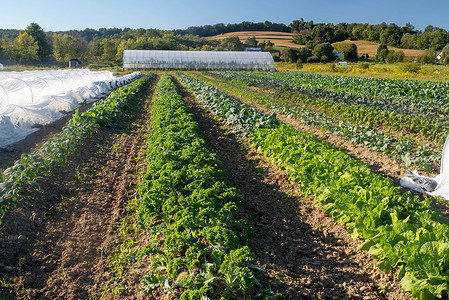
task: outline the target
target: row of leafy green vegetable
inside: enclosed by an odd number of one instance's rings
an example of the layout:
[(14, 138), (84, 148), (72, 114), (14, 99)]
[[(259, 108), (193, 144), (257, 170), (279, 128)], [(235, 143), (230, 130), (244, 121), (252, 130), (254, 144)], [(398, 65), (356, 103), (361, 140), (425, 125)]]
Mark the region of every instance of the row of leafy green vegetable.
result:
[[(420, 299), (447, 298), (449, 289), (449, 220), (433, 209), (429, 208), (430, 200), (423, 202), (409, 193), (401, 193), (399, 188), (394, 186), (392, 180), (375, 174), (362, 162), (328, 145), (312, 135), (296, 131), (291, 125), (282, 124), (278, 127), (258, 129), (251, 133), (250, 142), (273, 163), (286, 171), (291, 181), (301, 183), (301, 191), (305, 194), (313, 194), (315, 201), (319, 203), (327, 213), (331, 214), (334, 220), (344, 224), (353, 237), (360, 237), (366, 241), (359, 248), (366, 250), (378, 260), (378, 267), (386, 272), (399, 267), (399, 275), (403, 289)], [(188, 84), (189, 80), (182, 80)]]
[(137, 259), (149, 255), (151, 262), (151, 272), (144, 276), (140, 286), (146, 293), (158, 288), (167, 293), (182, 291), (181, 299), (232, 299), (250, 290), (256, 281), (252, 269), (258, 268), (248, 263), (254, 258), (247, 245), (252, 234), (252, 228), (245, 221), (235, 219), (238, 212), (237, 205), (243, 198), (239, 191), (229, 185), (226, 172), (222, 168), (218, 157), (207, 148), (201, 132), (193, 116), (189, 111), (169, 75), (164, 74), (158, 84), (152, 110), (152, 127), (147, 139), (147, 171), (139, 188), (141, 202), (139, 210), (139, 225), (148, 231), (152, 242), (136, 253)]
[(390, 104), (394, 106), (402, 107), (405, 111), (441, 114), (449, 112), (449, 83), (445, 82), (437, 82), (410, 80), (386, 79), (349, 76), (328, 75), (303, 72), (290, 72), (260, 73), (253, 74), (257, 77), (273, 79), (273, 84), (276, 80), (283, 81), (287, 81), (294, 86), (304, 88), (309, 91), (329, 91), (342, 92), (355, 101), (360, 101), (379, 102), (378, 105), (385, 104)]
[(400, 162), (404, 162), (408, 166), (413, 165), (423, 169), (428, 172), (438, 171), (440, 165), (441, 151), (435, 150), (431, 144), (421, 145), (411, 140), (405, 138), (400, 140), (373, 127), (369, 126), (354, 124), (345, 120), (336, 119), (320, 112), (290, 103), (284, 101), (280, 98), (274, 97), (256, 92), (240, 84), (234, 84), (228, 81), (214, 80), (206, 76), (199, 75), (192, 75), (206, 83), (219, 87), (225, 91), (272, 109), (276, 112), (298, 119), (304, 122), (308, 125), (313, 125), (329, 133), (341, 136), (348, 139), (353, 143), (367, 146), (373, 151), (379, 151)]
[(247, 136), (252, 131), (258, 128), (272, 127), (278, 124), (275, 113), (268, 115), (248, 106), (220, 91), (214, 87), (203, 84), (202, 82), (182, 73), (177, 73), (177, 75), (183, 84), (187, 85), (189, 89), (203, 106), (213, 111), (217, 115), (225, 119), (227, 124), (231, 124), (235, 126), (233, 132), (243, 136)]
[(68, 156), (72, 154), (83, 144), (83, 140), (94, 132), (95, 128), (101, 126), (112, 126), (114, 121), (118, 120), (122, 115), (125, 108), (140, 95), (143, 88), (151, 79), (155, 73), (151, 73), (141, 78), (110, 93), (107, 98), (97, 101), (88, 110), (81, 114), (76, 110), (70, 122), (63, 128), (61, 132), (44, 143), (42, 147), (28, 154), (23, 154), (20, 159), (16, 161), (14, 165), (4, 170), (0, 176), (0, 210), (2, 218), (7, 210), (16, 204), (19, 195), (28, 185), (38, 189), (37, 179), (44, 174), (50, 171), (54, 166), (61, 165), (67, 161)]
[[(436, 104), (430, 100), (417, 100), (422, 105), (422, 109), (418, 113), (414, 109), (399, 105), (393, 101), (378, 100), (374, 97), (361, 96), (356, 94), (328, 89), (322, 89), (309, 86), (303, 86), (295, 83), (295, 74), (279, 73), (272, 74), (268, 73), (230, 72), (215, 72), (214, 74), (231, 80), (239, 79), (256, 86), (265, 87), (278, 90), (281, 96), (293, 99), (307, 105), (338, 114), (343, 114), (344, 117), (356, 122), (360, 122), (377, 126), (384, 126), (393, 130), (398, 130), (412, 134), (425, 137), (436, 143), (442, 145), (449, 132), (449, 122), (445, 112), (444, 105)], [(443, 109), (436, 114), (429, 112), (432, 105), (428, 103), (434, 103), (433, 106)], [(291, 91), (302, 96), (292, 97)], [(301, 76), (301, 72), (296, 76)], [(317, 80), (320, 78), (313, 78)]]
[(294, 73), (283, 74), (297, 85), (306, 86), (321, 89), (340, 91), (365, 96), (386, 102), (390, 102), (397, 103), (403, 107), (409, 107), (415, 111), (438, 113), (449, 113), (449, 82), (439, 82), (395, 79), (373, 78), (368, 78), (352, 76), (340, 76), (298, 72)]

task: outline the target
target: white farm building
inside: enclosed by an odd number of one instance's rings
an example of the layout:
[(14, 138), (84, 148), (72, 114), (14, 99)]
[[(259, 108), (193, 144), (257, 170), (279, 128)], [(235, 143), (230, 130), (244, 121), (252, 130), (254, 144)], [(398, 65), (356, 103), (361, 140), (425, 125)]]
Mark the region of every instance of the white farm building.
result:
[(185, 51), (163, 50), (125, 50), (123, 54), (123, 69), (172, 69), (195, 70), (248, 70), (271, 71), (275, 70), (274, 60), (269, 52), (249, 52), (227, 51)]

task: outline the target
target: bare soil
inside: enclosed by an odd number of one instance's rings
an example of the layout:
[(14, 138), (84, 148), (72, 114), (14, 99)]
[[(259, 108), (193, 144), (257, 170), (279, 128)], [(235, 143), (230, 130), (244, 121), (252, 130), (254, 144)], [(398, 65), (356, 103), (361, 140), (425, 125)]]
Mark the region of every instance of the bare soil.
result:
[[(138, 166), (136, 158), (144, 152), (144, 133), (142, 129), (149, 117), (149, 111), (144, 103), (149, 103), (150, 96), (146, 100), (133, 106), (113, 128), (99, 128), (92, 137), (85, 140), (83, 145), (76, 154), (71, 157), (66, 165), (55, 169), (52, 175), (39, 181), (40, 191), (29, 191), (27, 195), (20, 200), (17, 207), (11, 210), (3, 220), (0, 230), (0, 270), (1, 278), (4, 283), (0, 291), (0, 299), (87, 299), (94, 295), (99, 296), (106, 282), (110, 279), (108, 257), (109, 253), (115, 249), (118, 238), (117, 233), (120, 221), (125, 213), (124, 210), (129, 201), (134, 197), (138, 180), (136, 170), (143, 166)], [(146, 93), (151, 95), (152, 91)]]

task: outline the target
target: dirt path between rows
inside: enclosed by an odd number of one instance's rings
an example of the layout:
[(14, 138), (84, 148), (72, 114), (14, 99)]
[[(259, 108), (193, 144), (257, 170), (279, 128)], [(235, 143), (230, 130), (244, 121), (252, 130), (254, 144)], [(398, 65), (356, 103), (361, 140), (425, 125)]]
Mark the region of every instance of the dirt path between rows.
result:
[(129, 200), (135, 196), (138, 179), (135, 171), (143, 166), (137, 165), (136, 159), (144, 150), (144, 133), (142, 127), (147, 125), (150, 113), (148, 108), (157, 81), (153, 79), (153, 85), (145, 93), (146, 97), (135, 104), (113, 128), (99, 128), (92, 138), (88, 138), (76, 154), (71, 157), (66, 165), (53, 171), (53, 176), (40, 180), (40, 191), (30, 191), (4, 219), (0, 231), (0, 267), (1, 279), (4, 283), (0, 289), (0, 299), (24, 298), (29, 299), (87, 299), (91, 297), (99, 297), (104, 285), (110, 278), (107, 256), (116, 247), (118, 226)]
[(212, 115), (201, 108), (191, 95), (177, 82), (183, 96), (196, 118), (210, 149), (218, 155), (223, 163), (223, 167), (229, 175), (230, 180), (243, 194), (245, 199), (240, 208), (240, 216), (253, 224), (255, 232), (251, 248), (255, 252), (259, 266), (265, 269), (268, 273), (258, 276), (265, 288), (271, 288), (273, 292), (281, 293), (288, 299), (412, 299), (411, 295), (403, 291), (393, 273), (382, 273), (375, 265), (376, 261), (364, 252), (356, 248), (362, 241), (352, 239), (343, 226), (335, 223), (314, 204), (310, 197), (306, 198), (299, 193), (299, 185), (290, 183), (285, 173), (278, 170), (261, 155), (250, 148), (246, 141), (236, 142), (236, 138), (227, 134), (215, 123)]

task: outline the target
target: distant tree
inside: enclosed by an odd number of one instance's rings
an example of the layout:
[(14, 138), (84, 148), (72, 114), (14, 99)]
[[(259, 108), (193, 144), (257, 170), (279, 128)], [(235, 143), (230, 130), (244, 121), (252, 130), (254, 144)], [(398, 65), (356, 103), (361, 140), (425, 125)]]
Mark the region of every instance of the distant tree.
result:
[(244, 43), (246, 47), (257, 47), (258, 43), (255, 37), (253, 36), (251, 37), (247, 37), (247, 38)]
[(285, 49), (283, 57), (285, 62), (291, 63), (295, 63), (298, 61), (299, 57), (299, 52), (297, 49), (293, 48), (290, 48), (286, 50)]
[(312, 40), (308, 41), (305, 45), (305, 49), (312, 51), (317, 45), (321, 43), (317, 38), (316, 40)]
[(387, 45), (383, 44), (381, 44), (377, 49), (376, 56), (376, 60), (381, 61), (385, 61), (386, 58), (389, 52)]
[(0, 62), (5, 60), (6, 58), (6, 40), (4, 39), (0, 39)]
[(358, 53), (356, 44), (352, 43), (344, 42), (337, 42), (339, 43), (334, 43), (332, 46), (338, 51), (343, 54), (343, 59), (347, 61), (353, 62), (358, 60)]
[(49, 40), (46, 35), (43, 29), (36, 23), (31, 23), (26, 29), (25, 31), (37, 42), (38, 48), (38, 56), (40, 61), (45, 61), (49, 60), (53, 50)]
[[(118, 43), (117, 48), (116, 61), (121, 62), (122, 62), (123, 58), (123, 54), (124, 50), (137, 50), (135, 47), (135, 43), (133, 39), (129, 38), (130, 39), (123, 39)], [(143, 39), (146, 40), (146, 38)]]
[(312, 55), (313, 57), (317, 57), (320, 61), (327, 62), (331, 60), (333, 60), (333, 54), (332, 52), (334, 49), (330, 43), (326, 42), (327, 43), (322, 43), (317, 45), (312, 51)]
[(385, 59), (385, 60), (387, 63), (391, 63), (402, 62), (403, 61), (405, 56), (403, 51), (398, 51), (390, 50), (387, 55)]
[(416, 47), (417, 35), (409, 33), (405, 33), (402, 37), (401, 40), (401, 44), (403, 48), (408, 49), (413, 49)]
[(66, 34), (62, 35), (63, 34), (53, 34), (53, 43), (54, 53), (55, 59), (59, 62), (68, 62), (70, 59), (75, 58), (83, 59), (84, 56), (87, 52), (87, 44), (84, 40), (80, 38), (76, 38), (70, 35)]
[(210, 45), (203, 45), (201, 49), (201, 51), (211, 51), (212, 50)]
[(89, 43), (88, 48), (88, 52), (89, 62), (92, 63), (97, 63), (101, 61), (103, 52), (103, 48), (101, 42), (102, 41), (97, 40)]
[(423, 54), (420, 55), (417, 59), (418, 62), (424, 64), (434, 64), (436, 61), (437, 52), (435, 50), (431, 49), (426, 49)]
[(447, 44), (448, 40), (448, 35), (442, 31), (440, 30), (439, 30), (432, 33), (431, 38), (430, 48), (436, 49), (437, 50), (441, 50)]
[(264, 41), (259, 43), (258, 45), (262, 50), (263, 51), (272, 51), (273, 49), (274, 43), (273, 43), (269, 40), (264, 40)]
[(243, 43), (242, 43), (238, 37), (239, 36), (230, 36), (232, 37), (228, 37), (222, 40), (221, 43), (223, 47), (227, 48), (228, 51), (242, 51), (244, 47)]
[(303, 47), (298, 49), (298, 60), (301, 60), (301, 62), (307, 62), (307, 61), (311, 54), (311, 51), (310, 51)]
[(425, 32), (419, 36), (416, 41), (416, 45), (417, 49), (421, 49), (422, 50), (430, 48), (432, 34), (429, 32)]
[(24, 31), (16, 38), (13, 44), (11, 55), (11, 59), (24, 63), (38, 61), (39, 59), (38, 52), (39, 48), (38, 44), (31, 35)]
[(114, 40), (106, 40), (104, 43), (103, 47), (103, 51), (102, 60), (105, 62), (116, 62), (117, 46)]
[(443, 48), (441, 53), (441, 57), (439, 61), (439, 63), (444, 64), (449, 64), (449, 44), (447, 45)]

